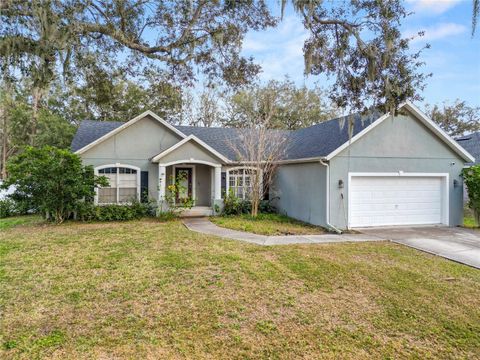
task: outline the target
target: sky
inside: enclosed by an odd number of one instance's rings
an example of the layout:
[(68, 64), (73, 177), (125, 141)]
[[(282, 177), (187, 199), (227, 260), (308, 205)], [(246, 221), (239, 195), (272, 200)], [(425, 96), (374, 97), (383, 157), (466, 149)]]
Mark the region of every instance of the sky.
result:
[[(429, 42), (431, 48), (423, 51), (422, 58), (425, 63), (422, 72), (434, 74), (427, 81), (427, 85), (422, 94), (424, 101), (418, 105), (423, 106), (427, 103), (432, 104), (439, 104), (445, 101), (452, 102), (457, 99), (464, 100), (472, 106), (480, 106), (480, 25), (474, 38), (471, 35), (472, 0), (405, 0), (405, 7), (415, 13), (405, 19), (402, 25), (402, 32), (406, 37), (424, 30), (426, 35), (410, 43), (412, 50), (419, 49)], [(329, 85), (325, 78), (311, 76), (304, 78), (303, 42), (308, 36), (300, 20), (290, 7), (288, 8), (282, 21), (277, 28), (264, 31), (248, 33), (243, 44), (243, 55), (252, 56), (262, 67), (261, 80), (280, 79), (287, 75), (299, 85), (312, 86), (316, 82), (324, 86)], [(273, 0), (272, 7), (278, 7), (277, 1)]]

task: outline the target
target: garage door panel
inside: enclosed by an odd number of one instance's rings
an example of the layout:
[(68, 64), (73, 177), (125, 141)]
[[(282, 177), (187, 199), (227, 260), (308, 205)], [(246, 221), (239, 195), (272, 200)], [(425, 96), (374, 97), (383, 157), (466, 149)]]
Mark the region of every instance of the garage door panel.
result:
[(352, 177), (350, 184), (350, 227), (371, 226), (437, 224), (442, 222), (442, 208), (443, 202), (441, 177), (405, 177), (364, 176), (360, 177)]
[(378, 204), (383, 205), (381, 204), (389, 205), (387, 204), (394, 205), (400, 205), (404, 204), (413, 205), (419, 204), (417, 205), (422, 206), (425, 204), (440, 204), (441, 200), (441, 196), (429, 197), (431, 198), (425, 197), (405, 197), (401, 196), (397, 199), (393, 198), (385, 198), (379, 197), (374, 199), (368, 198), (364, 198), (352, 197), (352, 203), (353, 208), (356, 206), (362, 206)]

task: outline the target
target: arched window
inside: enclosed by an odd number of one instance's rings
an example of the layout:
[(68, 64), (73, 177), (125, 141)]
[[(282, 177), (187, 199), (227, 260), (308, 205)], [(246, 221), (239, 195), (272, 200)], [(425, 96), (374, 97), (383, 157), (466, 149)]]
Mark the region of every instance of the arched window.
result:
[(140, 192), (140, 168), (128, 165), (117, 164), (115, 165), (107, 165), (95, 168), (96, 175), (105, 176), (109, 181), (109, 186), (99, 188), (97, 192), (96, 201), (99, 204), (107, 204), (126, 203), (139, 200)]
[(254, 176), (258, 170), (254, 168), (248, 167), (244, 167), (240, 168), (234, 168), (227, 170), (227, 177), (226, 181), (227, 185), (227, 193), (232, 192), (237, 198), (244, 199), (248, 199), (252, 191), (252, 187), (254, 183)]

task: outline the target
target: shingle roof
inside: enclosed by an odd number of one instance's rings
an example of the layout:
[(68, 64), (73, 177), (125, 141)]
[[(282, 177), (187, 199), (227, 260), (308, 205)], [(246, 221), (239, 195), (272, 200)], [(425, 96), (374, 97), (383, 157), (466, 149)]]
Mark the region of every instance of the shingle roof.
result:
[(81, 123), (72, 141), (71, 146), (71, 150), (75, 152), (80, 149), (92, 142), (98, 139), (104, 135), (117, 128), (124, 124), (124, 122), (106, 121), (97, 121), (85, 120), (81, 122)]
[[(281, 133), (288, 137), (288, 144), (286, 152), (286, 159), (300, 159), (326, 156), (349, 140), (349, 120), (353, 118), (351, 136), (353, 137), (380, 117), (381, 113), (372, 113), (368, 115), (353, 115), (330, 120), (305, 128), (293, 131), (283, 130), (269, 130), (273, 133)], [(236, 157), (231, 145), (241, 141), (242, 130), (234, 128), (178, 126), (175, 127), (186, 135), (194, 135), (226, 157), (233, 161)], [(83, 121), (77, 131), (71, 145), (72, 151), (76, 151), (125, 123), (122, 122), (93, 121)]]
[[(330, 120), (305, 128), (291, 132), (287, 154), (287, 159), (293, 159), (317, 157), (322, 157), (326, 156), (338, 148), (349, 140), (349, 127), (351, 130), (351, 137), (356, 135), (379, 118), (381, 114), (376, 112), (366, 115), (357, 114)], [(349, 124), (353, 125), (351, 128)]]
[(466, 135), (456, 139), (457, 143), (463, 147), (466, 150), (474, 157), (475, 157), (475, 164), (480, 164), (480, 132), (476, 132), (468, 135)]

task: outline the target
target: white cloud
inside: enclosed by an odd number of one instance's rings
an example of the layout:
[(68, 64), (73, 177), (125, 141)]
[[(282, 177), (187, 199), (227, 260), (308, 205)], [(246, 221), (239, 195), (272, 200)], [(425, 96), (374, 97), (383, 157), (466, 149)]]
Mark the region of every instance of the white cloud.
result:
[[(421, 37), (416, 37), (412, 42), (425, 42), (438, 40), (457, 35), (464, 33), (467, 29), (466, 26), (460, 24), (454, 23), (439, 23), (439, 24), (422, 29), (426, 33)], [(405, 32), (405, 36), (408, 37), (418, 34), (417, 33), (421, 30), (415, 31), (409, 30)]]
[(303, 77), (304, 62), (303, 57), (303, 46), (308, 34), (299, 18), (294, 16), (286, 16), (280, 23), (278, 27), (264, 31), (248, 33), (243, 44), (243, 55), (253, 55), (256, 62), (262, 66), (262, 72), (260, 76), (263, 80), (278, 79), (283, 78), (284, 74), (289, 74), (293, 80), (300, 81)]
[(413, 6), (413, 10), (418, 13), (426, 13), (430, 14), (435, 15), (441, 14), (447, 11), (461, 2), (463, 0), (407, 0), (407, 2)]

